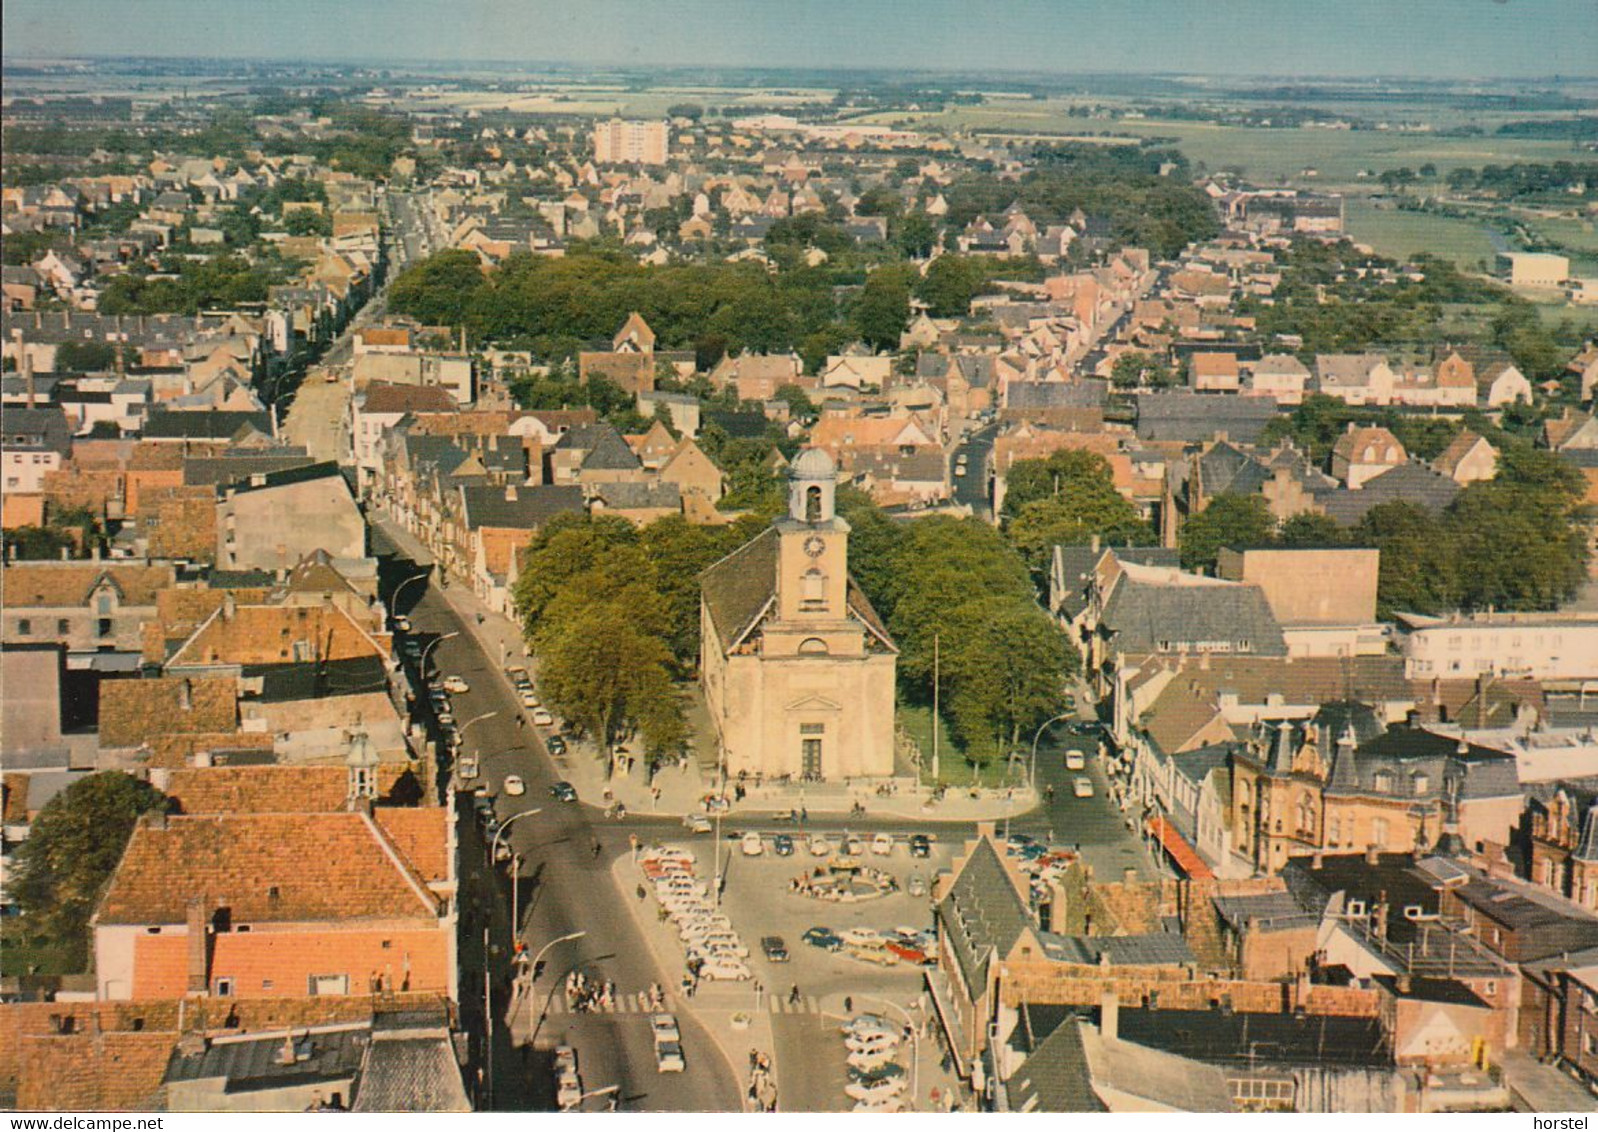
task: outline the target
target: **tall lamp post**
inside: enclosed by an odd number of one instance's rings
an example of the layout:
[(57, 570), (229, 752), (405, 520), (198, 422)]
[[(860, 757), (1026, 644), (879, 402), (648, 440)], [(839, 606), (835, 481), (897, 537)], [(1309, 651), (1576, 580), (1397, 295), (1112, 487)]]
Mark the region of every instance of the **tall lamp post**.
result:
[(397, 610), (399, 597), (405, 588), (418, 581), (424, 581), (431, 576), (431, 570), (421, 572), (402, 581), (390, 596), (389, 603), (389, 610), (391, 615)]
[(469, 720), (460, 727), (456, 733), (454, 746), (458, 748), (463, 745), (466, 732), (468, 728), (475, 724), (499, 715), (500, 711), (492, 710), (478, 715)]
[[(501, 838), (514, 822), (522, 818), (542, 813), (542, 806), (512, 815), (502, 824), (492, 840), (490, 846), (489, 865), (491, 869), (497, 857), (497, 851)], [(512, 939), (514, 944), (519, 935), (519, 904), (518, 900), (519, 860), (513, 852), (512, 857)]]
[(910, 1029), (912, 1048), (911, 1085), (911, 1100), (912, 1106), (916, 1105), (919, 1092), (918, 1086), (920, 1051), (919, 1043), (920, 1037), (914, 1021), (907, 1010), (898, 1004), (877, 996), (860, 996), (867, 1001), (874, 1002), (898, 1012)]
[(446, 640), (461, 636), (460, 631), (456, 630), (436, 637), (425, 646), (420, 655), (418, 663), (418, 670), (425, 679), (427, 657), (436, 646)]
[(1036, 791), (1036, 772), (1037, 752), (1040, 739), (1045, 730), (1055, 723), (1070, 718), (1072, 714), (1070, 710), (1048, 719), (1038, 728), (1031, 745), (1031, 752), (1029, 770), (1029, 782), (1033, 790)]

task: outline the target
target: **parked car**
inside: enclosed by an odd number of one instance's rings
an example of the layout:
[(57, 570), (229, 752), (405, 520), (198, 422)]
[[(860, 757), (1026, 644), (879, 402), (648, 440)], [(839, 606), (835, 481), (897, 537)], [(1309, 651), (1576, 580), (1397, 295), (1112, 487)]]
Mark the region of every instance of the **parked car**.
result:
[(1073, 780), (1073, 795), (1078, 798), (1091, 798), (1094, 794), (1094, 787), (1090, 778), (1083, 776)]
[(712, 832), (713, 824), (708, 818), (701, 814), (688, 814), (683, 817), (683, 825), (693, 834), (707, 834)]
[(893, 1024), (883, 1016), (872, 1013), (863, 1013), (853, 1017), (839, 1029), (844, 1036), (874, 1032), (891, 1033), (896, 1029)]
[(761, 856), (764, 851), (763, 842), (758, 832), (748, 832), (743, 835), (740, 842), (742, 854), (747, 857), (754, 857)]
[(571, 783), (561, 779), (550, 786), (550, 794), (560, 802), (573, 803), (578, 800), (577, 792)]
[(829, 952), (836, 952), (842, 949), (843, 943), (842, 939), (828, 928), (819, 926), (808, 929), (802, 936), (803, 941), (807, 944)]
[(457, 777), (463, 781), (470, 781), (476, 779), (480, 773), (479, 761), (477, 755), (468, 755), (462, 757), (457, 764)]
[(405, 633), (411, 632), (411, 623), (409, 617), (402, 615), (395, 615), (392, 619), (392, 626), (394, 631)]
[(531, 715), (532, 722), (536, 725), (541, 726), (554, 726), (554, 717), (547, 709), (540, 707), (532, 710)]
[(928, 858), (930, 854), (930, 840), (925, 834), (914, 834), (910, 839), (909, 845), (910, 855), (914, 858)]
[(408, 638), (401, 643), (401, 653), (408, 659), (414, 661), (418, 660), (421, 654), (421, 646), (413, 639)]
[(919, 874), (912, 874), (908, 879), (906, 886), (906, 893), (912, 897), (921, 897), (927, 895), (927, 886), (923, 877)]
[(683, 1072), (685, 1068), (685, 1059), (680, 1042), (674, 1041), (666, 1041), (655, 1043), (655, 1056), (657, 1064), (657, 1071), (661, 1073), (674, 1072)]
[(517, 797), (524, 795), (526, 791), (525, 781), (519, 775), (509, 775), (504, 779), (503, 786), (504, 793), (510, 796)]
[(466, 694), (470, 689), (468, 682), (458, 675), (451, 674), (443, 678), (441, 685), (444, 690), (452, 694)]
[(832, 853), (832, 845), (825, 837), (815, 836), (808, 841), (808, 852), (815, 857), (826, 857)]
[(784, 857), (793, 855), (794, 851), (793, 838), (787, 834), (780, 833), (773, 836), (773, 851), (778, 856)]
[(567, 749), (567, 744), (561, 736), (556, 735), (550, 737), (547, 741), (546, 746), (551, 755), (563, 755)]
[(504, 670), (508, 678), (515, 684), (519, 685), (528, 679), (528, 673), (526, 667), (520, 664), (507, 666)]
[(873, 837), (871, 844), (872, 853), (879, 856), (888, 856), (892, 854), (894, 846), (894, 841), (892, 835), (885, 832), (880, 832)]
[(768, 936), (761, 939), (761, 949), (767, 960), (774, 963), (784, 963), (789, 961), (790, 957), (784, 940), (779, 936)]
[(541, 705), (534, 692), (531, 686), (519, 689), (519, 696), (522, 707), (526, 709), (538, 709)]

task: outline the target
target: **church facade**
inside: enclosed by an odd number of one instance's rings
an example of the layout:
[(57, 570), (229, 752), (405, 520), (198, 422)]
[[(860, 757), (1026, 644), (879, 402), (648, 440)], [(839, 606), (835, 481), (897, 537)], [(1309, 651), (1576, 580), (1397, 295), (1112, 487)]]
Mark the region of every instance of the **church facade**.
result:
[(821, 781), (891, 776), (894, 765), (894, 712), (897, 651), (884, 625), (848, 572), (848, 523), (835, 513), (836, 470), (829, 455), (816, 448), (799, 454), (789, 471), (789, 512), (766, 530), (701, 574), (701, 681), (727, 773)]

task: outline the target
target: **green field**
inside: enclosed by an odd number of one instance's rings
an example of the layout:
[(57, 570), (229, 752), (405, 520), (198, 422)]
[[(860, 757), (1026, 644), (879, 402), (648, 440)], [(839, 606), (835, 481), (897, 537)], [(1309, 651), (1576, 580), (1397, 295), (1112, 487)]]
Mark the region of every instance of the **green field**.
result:
[[(1236, 168), (1258, 183), (1285, 181), (1332, 186), (1359, 184), (1360, 170), (1380, 171), (1405, 165), (1415, 168), (1430, 161), (1442, 172), (1460, 166), (1571, 159), (1577, 152), (1569, 142), (1501, 137), (1440, 137), (1427, 133), (1388, 131), (1349, 131), (1314, 128), (1265, 129), (1150, 118), (1086, 118), (1069, 116), (1070, 100), (1003, 99), (978, 106), (955, 106), (933, 114), (887, 113), (864, 116), (860, 121), (902, 124), (923, 129), (1069, 134), (1097, 133), (1178, 138), (1178, 145), (1189, 158), (1211, 169)], [(1314, 176), (1303, 177), (1305, 169), (1314, 169)]]
[(1485, 264), (1490, 271), (1496, 253), (1485, 225), (1480, 222), (1377, 207), (1365, 198), (1348, 198), (1345, 208), (1345, 227), (1350, 238), (1359, 243), (1368, 244), (1379, 254), (1402, 261), (1420, 251), (1450, 259), (1464, 270), (1479, 271)]

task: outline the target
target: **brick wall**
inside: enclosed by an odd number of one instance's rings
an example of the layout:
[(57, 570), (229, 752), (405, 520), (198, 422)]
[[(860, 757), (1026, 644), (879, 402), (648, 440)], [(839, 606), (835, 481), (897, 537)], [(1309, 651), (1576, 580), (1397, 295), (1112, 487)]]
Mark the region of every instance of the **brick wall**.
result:
[(1011, 1007), (1026, 1002), (1091, 1006), (1099, 1003), (1105, 990), (1113, 989), (1122, 1003), (1140, 1004), (1150, 995), (1157, 995), (1159, 1008), (1194, 1010), (1210, 1009), (1216, 1001), (1229, 996), (1234, 1010), (1258, 1013), (1277, 1013), (1302, 1005), (1309, 1014), (1370, 1017), (1377, 1015), (1381, 996), (1378, 991), (1300, 984), (1202, 978), (1193, 979), (1181, 968), (1159, 968), (1132, 972), (1069, 964), (1027, 963), (1007, 962), (1001, 981), (1001, 997)]

